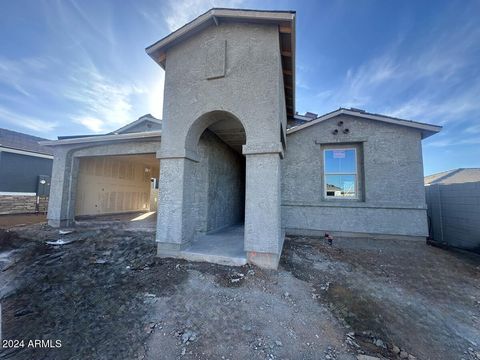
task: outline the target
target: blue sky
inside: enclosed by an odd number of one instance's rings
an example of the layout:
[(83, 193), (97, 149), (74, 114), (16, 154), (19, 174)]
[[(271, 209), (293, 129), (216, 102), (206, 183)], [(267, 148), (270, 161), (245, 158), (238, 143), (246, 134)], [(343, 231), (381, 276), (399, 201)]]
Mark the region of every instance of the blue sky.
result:
[(299, 112), (309, 111), (321, 114), (340, 107), (357, 107), (369, 111), (445, 126), (442, 132), (424, 141), (425, 174), (460, 167), (480, 167), (480, 20), (480, 1), (391, 1), (387, 0), (325, 1), (241, 1), (145, 0), (131, 1), (61, 0), (2, 1), (0, 9), (0, 126), (49, 138), (59, 135), (99, 133), (114, 130), (146, 113), (162, 117), (163, 71), (144, 53), (144, 48), (213, 6), (270, 9), (291, 9), (297, 11), (297, 80), (296, 107)]

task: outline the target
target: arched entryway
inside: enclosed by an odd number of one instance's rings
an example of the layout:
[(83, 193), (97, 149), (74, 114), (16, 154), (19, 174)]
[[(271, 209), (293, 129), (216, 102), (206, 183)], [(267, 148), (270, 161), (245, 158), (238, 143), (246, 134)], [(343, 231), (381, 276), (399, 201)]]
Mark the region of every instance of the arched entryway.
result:
[(193, 166), (194, 189), (192, 205), (193, 213), (191, 219), (195, 221), (193, 238), (190, 246), (184, 250), (192, 260), (192, 254), (200, 255), (200, 259), (229, 264), (236, 264), (240, 265), (246, 262), (244, 247), (245, 191), (245, 158), (242, 152), (242, 146), (246, 144), (246, 133), (241, 121), (231, 114), (223, 111), (216, 111), (205, 114), (193, 123), (187, 135), (185, 147), (196, 158), (196, 162)]
[(281, 227), (280, 186), (280, 158), (283, 150), (281, 142), (269, 141), (270, 134), (265, 135), (252, 120), (246, 121), (228, 111), (209, 111), (193, 120), (174, 123), (170, 129), (165, 126), (160, 153), (160, 191), (156, 239), (158, 257), (177, 257), (193, 260), (239, 265), (249, 262), (268, 268), (277, 268), (283, 242), (283, 233)]

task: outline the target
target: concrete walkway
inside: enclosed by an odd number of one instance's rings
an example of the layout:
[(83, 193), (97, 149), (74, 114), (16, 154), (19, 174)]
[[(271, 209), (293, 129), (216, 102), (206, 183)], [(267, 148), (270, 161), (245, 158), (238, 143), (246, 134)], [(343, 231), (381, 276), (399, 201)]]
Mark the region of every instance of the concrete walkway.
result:
[(246, 265), (246, 255), (244, 249), (244, 227), (242, 223), (241, 225), (234, 225), (210, 234), (198, 236), (191, 245), (181, 252), (180, 257), (190, 261), (198, 261), (214, 263), (223, 265), (238, 266)]

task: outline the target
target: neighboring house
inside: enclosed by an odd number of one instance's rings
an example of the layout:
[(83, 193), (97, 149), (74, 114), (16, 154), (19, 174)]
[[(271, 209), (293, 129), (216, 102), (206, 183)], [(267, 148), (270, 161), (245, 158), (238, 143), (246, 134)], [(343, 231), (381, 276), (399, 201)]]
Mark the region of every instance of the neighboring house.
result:
[[(194, 246), (215, 232), (215, 240), (224, 242), (221, 246), (212, 245), (208, 250), (218, 258), (203, 256), (202, 260), (238, 263), (247, 261), (267, 268), (276, 268), (282, 251), (285, 234), (323, 235), (325, 231), (348, 235), (403, 236), (425, 238), (428, 234), (424, 187), (421, 140), (440, 131), (442, 127), (370, 113), (356, 109), (339, 109), (319, 117), (311, 112), (301, 116), (295, 112), (295, 11), (263, 11), (228, 9), (212, 9), (146, 49), (149, 56), (165, 70), (164, 120), (161, 128), (147, 128), (145, 119), (107, 135), (61, 139), (43, 144), (51, 146), (55, 154), (51, 197), (48, 218), (52, 226), (74, 225), (75, 215), (89, 213), (99, 214), (137, 209), (149, 210), (142, 194), (147, 177), (141, 177), (133, 168), (136, 164), (155, 179), (159, 170), (157, 234), (158, 255), (198, 259)], [(84, 189), (92, 180), (99, 191), (96, 197), (88, 198)], [(229, 250), (233, 247), (241, 249), (234, 257)], [(132, 165), (113, 163), (120, 158)]]
[(344, 192), (342, 188), (332, 184), (328, 184), (327, 182), (326, 187), (326, 196), (337, 197), (343, 196)]
[(439, 184), (443, 185), (452, 184), (468, 183), (473, 182), (480, 182), (480, 168), (460, 168), (451, 170), (430, 175), (424, 177), (424, 182), (425, 186)]
[(39, 211), (46, 211), (46, 207), (53, 160), (52, 150), (48, 147), (39, 145), (38, 141), (45, 141), (45, 139), (5, 129), (0, 129), (0, 214), (27, 213), (33, 213)]
[(480, 253), (480, 168), (461, 168), (426, 176), (425, 180), (426, 197), (428, 208), (430, 241), (443, 245), (474, 251)]

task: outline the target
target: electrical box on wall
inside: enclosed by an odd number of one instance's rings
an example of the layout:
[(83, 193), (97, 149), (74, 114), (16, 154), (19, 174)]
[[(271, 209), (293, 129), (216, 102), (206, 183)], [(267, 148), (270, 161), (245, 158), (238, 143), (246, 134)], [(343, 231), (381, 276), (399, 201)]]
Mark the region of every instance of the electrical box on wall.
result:
[(50, 188), (50, 176), (46, 175), (40, 175), (38, 176), (37, 189), (37, 196), (49, 196)]

